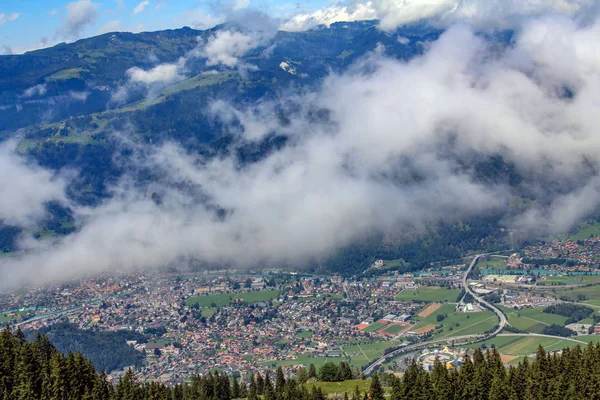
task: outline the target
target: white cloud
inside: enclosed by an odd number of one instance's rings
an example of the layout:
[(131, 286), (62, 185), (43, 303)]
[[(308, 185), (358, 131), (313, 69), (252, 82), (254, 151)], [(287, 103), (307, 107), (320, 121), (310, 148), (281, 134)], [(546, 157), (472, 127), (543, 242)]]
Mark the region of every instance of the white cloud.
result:
[(233, 7), (233, 11), (247, 8), (250, 4), (250, 0), (236, 0), (236, 1)]
[(113, 20), (106, 23), (98, 29), (98, 34), (103, 34), (113, 32), (121, 32), (124, 30), (121, 24), (121, 20)]
[(133, 13), (134, 14), (138, 14), (143, 12), (150, 3), (150, 1), (148, 0), (143, 0), (134, 8)]
[(246, 35), (239, 32), (226, 30), (222, 30), (217, 32), (214, 36), (210, 38), (202, 50), (202, 55), (208, 58), (207, 65), (211, 66), (218, 65), (223, 65), (232, 68), (238, 66), (239, 58), (246, 54), (250, 50), (258, 45), (260, 40), (258, 37), (251, 35)]
[[(600, 22), (582, 28), (569, 19), (545, 18), (526, 21), (507, 50), (490, 45), (464, 25), (451, 27), (420, 56), (405, 63), (376, 51), (342, 74), (331, 74), (319, 89), (311, 93), (285, 96), (294, 112), (288, 112), (282, 103), (265, 101), (238, 107), (216, 101), (209, 112), (244, 143), (257, 143), (274, 131), (289, 137), (287, 145), (256, 162), (241, 166), (233, 155), (207, 159), (173, 144), (139, 149), (145, 157), (132, 157), (127, 166), (134, 176), (136, 168), (155, 171), (162, 201), (160, 206), (149, 200), (145, 188), (138, 191), (124, 182), (114, 188), (115, 197), (96, 208), (76, 208), (77, 221), (86, 221), (81, 230), (48, 247), (42, 242), (26, 242), (28, 253), (0, 264), (0, 283), (17, 283), (23, 279), (43, 282), (74, 277), (85, 273), (159, 267), (194, 259), (233, 266), (300, 264), (325, 257), (371, 232), (387, 233), (425, 227), (437, 222), (508, 209), (512, 193), (509, 185), (478, 180), (471, 167), (477, 161), (497, 154), (515, 166), (529, 192), (535, 195), (539, 203), (505, 221), (510, 227), (526, 230), (539, 227), (564, 231), (600, 205), (600, 115), (597, 111), (600, 104)], [(179, 72), (172, 64), (148, 71), (138, 70), (138, 82), (161, 82)], [(574, 93), (570, 98), (560, 95), (566, 86)], [(286, 115), (286, 125), (273, 116)], [(217, 207), (225, 211), (218, 216), (213, 210)], [(19, 206), (15, 200), (5, 210)]]
[(0, 220), (7, 224), (23, 226), (29, 226), (45, 214), (45, 203), (52, 200), (64, 201), (66, 197), (64, 192), (65, 186), (65, 181), (40, 167), (26, 162), (15, 151), (16, 143), (10, 142), (0, 145), (0, 168), (3, 172), (0, 176)]
[(216, 15), (208, 13), (201, 9), (197, 9), (185, 13), (177, 22), (182, 25), (189, 26), (195, 29), (202, 30), (210, 29), (211, 28), (226, 21), (226, 17), (222, 14)]
[(332, 22), (347, 21), (355, 21), (369, 19), (380, 19), (382, 29), (394, 29), (399, 26), (427, 19), (447, 26), (456, 22), (464, 22), (488, 28), (492, 26), (506, 27), (515, 25), (519, 18), (537, 16), (549, 12), (571, 16), (595, 4), (594, 0), (536, 0), (532, 1), (510, 0), (497, 1), (477, 0), (371, 0), (347, 5), (337, 5), (324, 8), (315, 12), (295, 15), (281, 26), (281, 30), (297, 31), (309, 29), (321, 24), (329, 26)]
[(2, 25), (8, 22), (10, 22), (14, 21), (18, 19), (20, 15), (20, 13), (15, 13), (8, 15), (9, 14), (0, 13), (0, 25)]
[(66, 17), (61, 27), (56, 31), (59, 36), (70, 38), (78, 38), (86, 27), (92, 24), (96, 21), (100, 14), (98, 10), (98, 5), (90, 0), (79, 0), (66, 5)]
[(44, 84), (39, 84), (25, 90), (23, 94), (23, 97), (28, 98), (26, 97), (39, 96), (43, 96), (47, 91), (47, 86)]
[(370, 1), (365, 3), (361, 3), (353, 6), (342, 6), (338, 5), (318, 10), (314, 12), (305, 14), (299, 14), (294, 16), (280, 26), (280, 29), (286, 31), (302, 31), (310, 29), (320, 25), (324, 25), (328, 27), (333, 23), (337, 22), (346, 21), (373, 20), (377, 18), (377, 13)]
[(161, 64), (147, 71), (137, 67), (130, 68), (126, 73), (131, 82), (149, 85), (158, 83), (163, 84), (168, 84), (185, 79), (185, 77), (182, 73), (182, 63), (175, 63), (171, 64), (167, 63), (165, 64)]

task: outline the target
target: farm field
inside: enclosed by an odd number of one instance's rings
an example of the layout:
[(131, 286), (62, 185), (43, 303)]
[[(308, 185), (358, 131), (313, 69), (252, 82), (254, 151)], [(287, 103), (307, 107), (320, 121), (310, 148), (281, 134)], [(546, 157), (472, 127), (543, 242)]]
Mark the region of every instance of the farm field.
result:
[(510, 325), (520, 330), (535, 333), (541, 333), (544, 328), (553, 324), (557, 324), (563, 326), (568, 318), (560, 315), (545, 313), (543, 311), (544, 307), (516, 310), (503, 307), (499, 307), (507, 317)]
[(235, 293), (213, 294), (190, 297), (185, 303), (189, 306), (197, 304), (201, 307), (218, 307), (229, 306), (234, 299), (242, 299), (249, 303), (274, 300), (279, 295), (279, 291), (275, 290), (265, 290), (263, 291), (251, 292)]
[(438, 287), (427, 287), (423, 286), (416, 289), (406, 289), (401, 291), (395, 298), (396, 301), (406, 301), (429, 302), (456, 302), (460, 292), (458, 290)]
[(423, 318), (427, 317), (432, 314), (440, 308), (442, 307), (442, 304), (440, 303), (435, 303), (430, 305), (429, 305), (422, 310), (418, 315), (419, 317), (423, 317)]
[(584, 275), (575, 275), (573, 276), (550, 276), (546, 277), (543, 281), (538, 282), (538, 285), (575, 285), (593, 283), (600, 282), (600, 276)]
[(564, 297), (569, 299), (571, 301), (591, 300), (596, 301), (600, 301), (600, 286), (590, 286), (592, 287), (587, 287), (570, 289), (556, 290), (556, 295), (560, 297)]

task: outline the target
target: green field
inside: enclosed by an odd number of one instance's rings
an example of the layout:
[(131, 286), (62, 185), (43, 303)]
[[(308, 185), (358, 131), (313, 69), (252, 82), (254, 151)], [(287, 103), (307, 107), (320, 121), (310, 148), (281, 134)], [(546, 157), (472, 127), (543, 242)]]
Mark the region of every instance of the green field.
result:
[(592, 283), (600, 282), (600, 276), (584, 275), (579, 275), (575, 276), (548, 276), (543, 280), (538, 282), (538, 285), (574, 285)]
[(494, 347), (498, 349), (508, 345), (517, 341), (521, 339), (520, 337), (511, 337), (497, 336), (488, 340), (467, 345), (466, 347), (471, 348), (476, 348), (484, 346), (489, 348)]
[[(597, 301), (600, 300), (600, 286), (591, 286), (589, 287), (578, 288), (570, 289), (556, 290), (555, 292), (557, 296), (567, 298), (571, 301), (579, 301), (581, 297), (586, 300), (593, 300)], [(595, 304), (593, 302), (589, 304)]]
[(367, 327), (363, 329), (363, 331), (368, 332), (374, 332), (378, 330), (387, 325), (387, 322), (374, 322)]
[(25, 311), (21, 311), (23, 312), (17, 312), (13, 314), (16, 314), (12, 316), (8, 316), (8, 314), (0, 314), (0, 323), (6, 323), (15, 320), (15, 319), (18, 320), (20, 316), (26, 315), (28, 313)]
[(458, 290), (438, 287), (429, 287), (423, 286), (415, 290), (404, 289), (395, 298), (396, 301), (408, 301), (431, 302), (456, 302), (460, 292)]
[(539, 345), (542, 345), (546, 351), (557, 350), (576, 345), (577, 343), (571, 341), (544, 337), (524, 337), (507, 345), (499, 348), (498, 349), (501, 354), (504, 354), (518, 356), (527, 356), (536, 352)]
[(529, 309), (516, 310), (503, 307), (499, 307), (504, 313), (506, 315), (511, 326), (523, 331), (535, 333), (541, 333), (544, 328), (553, 324), (557, 324), (563, 326), (568, 317), (543, 312), (544, 307), (533, 308)]
[(399, 324), (391, 324), (391, 325), (382, 331), (382, 332), (394, 335), (396, 335), (401, 331), (406, 328), (406, 326)]
[(502, 270), (507, 269), (506, 263), (506, 259), (505, 258), (493, 257), (488, 257), (487, 259), (483, 260), (479, 260), (477, 263), (477, 267), (482, 270), (486, 269), (497, 270)]
[(383, 260), (385, 265), (389, 268), (401, 266), (406, 264), (406, 262), (402, 259), (396, 259), (392, 260)]
[(321, 388), (325, 396), (335, 393), (347, 393), (351, 397), (353, 393), (356, 386), (358, 385), (360, 392), (363, 393), (369, 389), (370, 385), (370, 380), (347, 380), (349, 381), (337, 382), (317, 382), (311, 385), (310, 384), (309, 393), (313, 386)]
[(296, 334), (295, 337), (301, 339), (311, 339), (313, 335), (313, 332), (309, 331), (304, 331)]
[(229, 306), (233, 299), (242, 299), (248, 303), (252, 303), (266, 301), (270, 301), (278, 297), (280, 291), (274, 290), (265, 290), (254, 292), (232, 293), (204, 295), (192, 297), (186, 300), (185, 304), (189, 306), (197, 304), (201, 307), (211, 307), (216, 306), (218, 307)]
[(211, 307), (207, 308), (203, 308), (201, 312), (201, 315), (206, 318), (209, 318), (216, 313), (216, 309)]

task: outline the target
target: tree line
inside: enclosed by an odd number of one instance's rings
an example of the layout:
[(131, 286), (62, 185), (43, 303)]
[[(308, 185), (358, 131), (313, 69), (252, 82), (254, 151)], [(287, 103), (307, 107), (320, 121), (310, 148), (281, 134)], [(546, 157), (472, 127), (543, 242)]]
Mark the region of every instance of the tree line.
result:
[[(61, 354), (44, 335), (39, 335), (29, 343), (21, 331), (12, 332), (8, 327), (0, 335), (0, 399), (35, 400), (83, 399), (88, 400), (229, 400), (237, 398), (252, 400), (323, 400), (326, 394), (309, 379), (317, 377), (314, 365), (293, 377), (286, 378), (282, 369), (278, 368), (274, 379), (268, 373), (251, 375), (244, 382), (217, 371), (192, 377), (191, 382), (181, 385), (169, 386), (155, 382), (140, 383), (132, 371), (128, 370), (118, 382), (109, 382), (105, 372), (97, 373), (91, 362), (78, 353)], [(525, 359), (517, 365), (511, 365), (507, 370), (497, 349), (476, 349), (472, 357), (465, 357), (463, 365), (458, 369), (449, 369), (436, 358), (430, 373), (413, 358), (401, 378), (388, 374), (372, 376), (369, 389), (362, 393), (357, 385), (352, 395), (343, 394), (345, 399), (362, 400), (531, 400), (596, 399), (600, 394), (600, 344), (590, 343), (584, 350), (578, 346), (548, 355), (540, 345), (533, 361)]]

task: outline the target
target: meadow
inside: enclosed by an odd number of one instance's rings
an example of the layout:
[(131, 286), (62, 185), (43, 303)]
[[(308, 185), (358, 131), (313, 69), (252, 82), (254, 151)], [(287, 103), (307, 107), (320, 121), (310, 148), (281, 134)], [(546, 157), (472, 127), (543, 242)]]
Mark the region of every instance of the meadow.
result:
[(523, 331), (535, 333), (541, 333), (545, 327), (555, 324), (564, 326), (568, 317), (543, 312), (544, 307), (516, 310), (500, 306), (499, 307), (507, 317), (511, 326)]
[(396, 296), (395, 301), (400, 301), (432, 302), (456, 302), (460, 292), (458, 290), (439, 287), (432, 287), (422, 286), (417, 289), (404, 289)]

